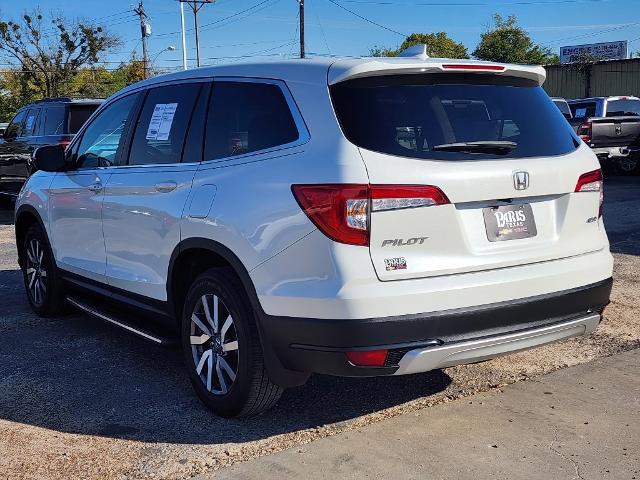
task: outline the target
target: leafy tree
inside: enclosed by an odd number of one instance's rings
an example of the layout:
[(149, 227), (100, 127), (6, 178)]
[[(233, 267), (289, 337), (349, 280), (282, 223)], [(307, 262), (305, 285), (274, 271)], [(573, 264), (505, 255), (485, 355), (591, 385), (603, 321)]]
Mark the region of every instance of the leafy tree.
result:
[(397, 56), (405, 49), (418, 44), (427, 44), (427, 53), (430, 57), (441, 58), (461, 58), (465, 59), (469, 57), (466, 47), (461, 43), (457, 42), (449, 37), (445, 32), (438, 32), (436, 33), (414, 33), (408, 36), (397, 49), (374, 47), (369, 52), (371, 56), (377, 57), (388, 56), (393, 57)]
[(37, 97), (36, 89), (33, 83), (30, 79), (16, 71), (10, 70), (0, 73), (0, 122), (9, 122), (19, 107), (23, 105), (31, 102)]
[(517, 18), (510, 15), (506, 20), (499, 14), (493, 15), (494, 25), (482, 34), (480, 42), (473, 53), (474, 57), (483, 60), (507, 63), (533, 64), (542, 65), (559, 63), (559, 56), (555, 54), (548, 48), (535, 44), (527, 32), (517, 24)]
[(13, 65), (35, 88), (38, 95), (45, 97), (59, 96), (65, 93), (68, 86), (80, 69), (98, 63), (104, 53), (120, 44), (119, 38), (109, 34), (101, 27), (88, 22), (80, 21), (69, 25), (63, 17), (57, 16), (50, 20), (52, 30), (39, 11), (35, 10), (32, 14), (25, 13), (19, 22), (0, 20), (0, 55)]

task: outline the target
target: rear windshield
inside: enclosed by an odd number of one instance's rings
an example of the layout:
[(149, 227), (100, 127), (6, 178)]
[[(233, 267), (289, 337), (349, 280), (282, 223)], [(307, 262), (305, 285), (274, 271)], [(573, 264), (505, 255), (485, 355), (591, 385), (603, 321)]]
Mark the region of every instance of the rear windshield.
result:
[[(331, 87), (331, 96), (339, 122), (347, 138), (360, 147), (379, 152), (398, 156), (447, 160), (468, 160), (563, 155), (575, 150), (579, 143), (571, 127), (541, 87), (528, 80), (492, 75), (425, 74), (363, 78), (339, 83)], [(512, 146), (500, 152), (460, 151), (445, 151), (450, 144), (463, 142), (499, 142)]]
[(579, 118), (596, 117), (596, 102), (583, 102), (581, 103), (573, 103), (569, 105), (575, 118)]
[(70, 105), (69, 134), (76, 134), (82, 126), (96, 109), (100, 106), (98, 105)]
[(607, 103), (607, 110), (606, 117), (623, 116), (640, 116), (640, 100), (636, 99), (621, 99), (617, 100), (609, 100)]

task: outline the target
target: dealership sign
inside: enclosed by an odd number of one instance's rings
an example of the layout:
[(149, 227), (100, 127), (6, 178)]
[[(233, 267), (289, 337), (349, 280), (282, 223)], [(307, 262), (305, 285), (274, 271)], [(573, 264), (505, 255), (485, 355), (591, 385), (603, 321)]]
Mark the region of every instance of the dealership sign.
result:
[(615, 42), (610, 42), (560, 47), (560, 62), (564, 64), (577, 62), (582, 58), (586, 57), (598, 60), (607, 60), (626, 59), (628, 55), (628, 48), (627, 41), (619, 41)]

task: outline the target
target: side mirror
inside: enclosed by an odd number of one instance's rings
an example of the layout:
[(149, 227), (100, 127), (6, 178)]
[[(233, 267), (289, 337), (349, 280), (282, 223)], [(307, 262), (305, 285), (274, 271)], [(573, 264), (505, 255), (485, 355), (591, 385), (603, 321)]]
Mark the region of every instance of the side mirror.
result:
[(33, 157), (33, 167), (37, 170), (41, 170), (47, 172), (56, 172), (64, 170), (66, 166), (65, 159), (65, 150), (63, 146), (59, 145), (48, 145), (37, 148), (34, 152)]

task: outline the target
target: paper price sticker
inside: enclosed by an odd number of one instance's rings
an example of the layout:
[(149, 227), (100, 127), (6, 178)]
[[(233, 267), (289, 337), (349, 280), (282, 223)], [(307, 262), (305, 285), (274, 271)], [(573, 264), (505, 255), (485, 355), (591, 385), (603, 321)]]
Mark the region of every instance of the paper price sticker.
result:
[(150, 120), (146, 136), (146, 140), (168, 140), (170, 131), (177, 108), (178, 103), (170, 103), (168, 104), (156, 104)]

